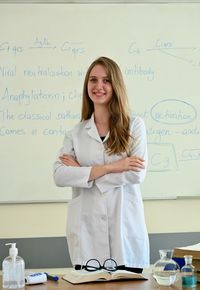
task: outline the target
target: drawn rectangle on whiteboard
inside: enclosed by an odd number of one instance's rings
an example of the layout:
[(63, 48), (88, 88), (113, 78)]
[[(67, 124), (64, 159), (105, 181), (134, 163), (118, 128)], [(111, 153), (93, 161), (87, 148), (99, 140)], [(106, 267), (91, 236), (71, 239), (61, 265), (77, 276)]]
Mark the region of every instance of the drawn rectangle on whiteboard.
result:
[(149, 172), (153, 172), (172, 171), (177, 170), (178, 168), (177, 162), (175, 149), (173, 144), (166, 144), (148, 143), (148, 153), (149, 157), (148, 158), (149, 162), (148, 169)]

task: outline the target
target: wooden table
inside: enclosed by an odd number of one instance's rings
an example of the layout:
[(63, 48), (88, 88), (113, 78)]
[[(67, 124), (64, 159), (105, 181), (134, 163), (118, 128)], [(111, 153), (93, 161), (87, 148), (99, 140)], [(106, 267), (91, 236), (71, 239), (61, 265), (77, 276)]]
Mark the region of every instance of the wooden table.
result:
[[(69, 283), (61, 278), (60, 278), (58, 282), (49, 281), (46, 283), (42, 284), (25, 286), (25, 290), (98, 290), (96, 289), (105, 290), (181, 290), (182, 288), (180, 281), (175, 284), (176, 285), (166, 287), (157, 285), (150, 275), (149, 276), (149, 280), (136, 280), (108, 282), (95, 282), (76, 285)], [(187, 290), (191, 289), (200, 290), (200, 284), (199, 282), (196, 288), (183, 288), (183, 290)], [(0, 281), (1, 289), (3, 289), (2, 286), (2, 276), (0, 276)]]

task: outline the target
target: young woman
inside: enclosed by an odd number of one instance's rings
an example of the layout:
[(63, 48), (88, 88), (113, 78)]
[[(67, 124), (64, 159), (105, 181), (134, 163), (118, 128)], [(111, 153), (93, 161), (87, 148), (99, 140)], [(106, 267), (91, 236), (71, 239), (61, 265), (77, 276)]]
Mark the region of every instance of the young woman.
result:
[(140, 272), (149, 265), (149, 242), (145, 223), (143, 205), (140, 189), (140, 183), (144, 180), (147, 164), (147, 147), (145, 126), (143, 120), (139, 117), (131, 117), (128, 108), (128, 102), (122, 74), (118, 65), (112, 60), (106, 57), (100, 57), (91, 64), (86, 74), (83, 88), (82, 115), (81, 121), (70, 131), (66, 134), (63, 146), (59, 153), (59, 157), (54, 166), (54, 179), (57, 186), (72, 186), (73, 197), (68, 206), (67, 229), (67, 241), (72, 264), (78, 269), (80, 265), (85, 265), (89, 259), (97, 259), (102, 266), (104, 261), (110, 258), (115, 260), (119, 269), (125, 269)]

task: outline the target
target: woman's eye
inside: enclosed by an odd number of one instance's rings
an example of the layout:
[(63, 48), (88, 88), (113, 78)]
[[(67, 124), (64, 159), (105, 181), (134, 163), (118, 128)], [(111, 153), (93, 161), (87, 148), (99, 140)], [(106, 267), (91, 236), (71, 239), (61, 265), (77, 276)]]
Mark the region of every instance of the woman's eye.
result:
[[(98, 79), (96, 78), (91, 78), (88, 80), (92, 83), (97, 83), (98, 81)], [(105, 84), (110, 83), (110, 79), (103, 79), (101, 82)]]
[(91, 82), (96, 82), (96, 79), (95, 78), (91, 78), (90, 81)]
[(104, 82), (105, 83), (110, 83), (110, 80), (109, 79), (105, 79)]

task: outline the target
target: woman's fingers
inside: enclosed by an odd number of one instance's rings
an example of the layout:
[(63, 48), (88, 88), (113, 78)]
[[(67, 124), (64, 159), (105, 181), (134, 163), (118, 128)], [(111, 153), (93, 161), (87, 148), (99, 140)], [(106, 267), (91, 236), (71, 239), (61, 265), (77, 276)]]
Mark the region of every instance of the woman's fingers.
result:
[(136, 167), (144, 169), (145, 168), (144, 159), (137, 157), (129, 157), (129, 159), (130, 165)]
[(141, 157), (132, 156), (130, 157), (128, 157), (129, 164), (130, 168), (130, 170), (133, 170), (138, 172), (145, 168), (144, 159), (140, 158)]
[(59, 157), (59, 158), (64, 165), (71, 166), (80, 166), (78, 162), (77, 162), (73, 156), (67, 154), (63, 154), (63, 155)]

